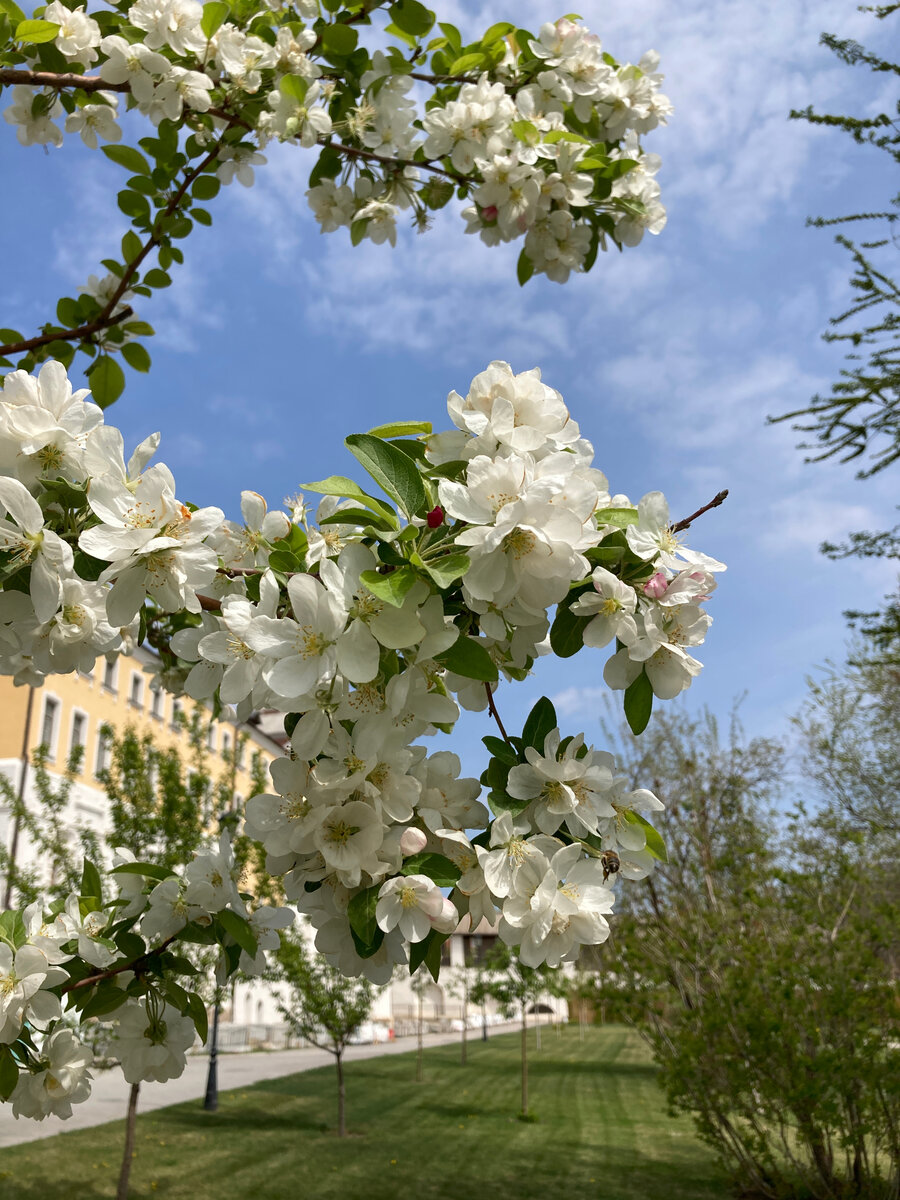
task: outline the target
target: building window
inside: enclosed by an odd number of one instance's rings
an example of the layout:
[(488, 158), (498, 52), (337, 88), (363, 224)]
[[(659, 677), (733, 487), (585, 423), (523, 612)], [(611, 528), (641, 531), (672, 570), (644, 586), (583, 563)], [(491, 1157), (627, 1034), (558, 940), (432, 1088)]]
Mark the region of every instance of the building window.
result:
[(89, 681), (93, 681), (93, 668), (89, 670), (84, 670), (79, 667), (78, 672), (79, 676)]
[(223, 757), (227, 757), (231, 749), (231, 737), (228, 731), (223, 731), (222, 738), (222, 753)]
[(103, 677), (103, 689), (114, 694), (117, 692), (117, 673), (118, 665), (117, 660), (107, 660), (104, 666)]
[(87, 718), (86, 714), (77, 710), (73, 712), (70, 738), (69, 753), (70, 757), (77, 747), (84, 747), (86, 743), (87, 725)]
[(180, 731), (182, 727), (182, 720), (183, 704), (181, 700), (177, 698), (173, 700), (172, 706), (171, 727), (173, 731)]
[(246, 744), (244, 739), (238, 738), (236, 741), (236, 764), (238, 768), (243, 769), (245, 765), (245, 756)]
[(216, 733), (215, 724), (211, 723), (208, 730), (207, 737), (207, 747), (210, 751), (214, 752), (216, 748)]
[(131, 676), (129, 698), (129, 702), (132, 707), (143, 710), (143, 697), (144, 683), (143, 676), (137, 672), (132, 672)]
[(151, 689), (151, 699), (150, 716), (157, 720), (161, 720), (163, 714), (164, 694), (161, 690), (155, 689)]
[(110, 752), (109, 738), (107, 734), (101, 731), (98, 736), (95, 769), (95, 774), (98, 775), (103, 771), (107, 770), (109, 766)]
[(50, 758), (55, 758), (60, 708), (60, 704), (58, 700), (49, 696), (45, 696), (41, 728), (41, 744), (48, 748), (48, 754)]

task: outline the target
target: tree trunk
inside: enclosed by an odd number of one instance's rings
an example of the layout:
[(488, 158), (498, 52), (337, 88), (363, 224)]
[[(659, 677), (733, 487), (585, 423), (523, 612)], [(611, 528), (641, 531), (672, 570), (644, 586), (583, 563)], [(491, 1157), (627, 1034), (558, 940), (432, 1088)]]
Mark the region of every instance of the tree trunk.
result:
[(521, 1108), (523, 1117), (528, 1116), (528, 1070), (527, 1047), (527, 1013), (525, 1004), (523, 1001), (522, 1010), (521, 1049)]
[(536, 1016), (536, 1049), (540, 1052), (542, 1048), (541, 1037), (541, 1021), (539, 1012)]
[(463, 986), (463, 1003), (462, 1026), (461, 1061), (461, 1065), (467, 1065), (467, 1027), (468, 1005), (468, 980), (464, 975)]
[(420, 991), (418, 995), (417, 1049), (416, 1076), (416, 1081), (420, 1083), (423, 1081), (423, 999)]
[(338, 1052), (335, 1056), (338, 1086), (338, 1136), (342, 1138), (346, 1136), (345, 1111), (345, 1087), (342, 1058), (342, 1053)]
[(116, 1194), (116, 1200), (127, 1200), (129, 1187), (129, 1180), (134, 1150), (136, 1119), (140, 1086), (140, 1082), (131, 1085), (127, 1110), (125, 1140), (121, 1165)]

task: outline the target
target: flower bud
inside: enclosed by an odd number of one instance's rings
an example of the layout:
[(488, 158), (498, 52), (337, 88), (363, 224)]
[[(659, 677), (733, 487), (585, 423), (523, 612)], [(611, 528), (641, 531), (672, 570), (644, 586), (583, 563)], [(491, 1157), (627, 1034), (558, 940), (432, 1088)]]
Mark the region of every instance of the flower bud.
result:
[(405, 830), (400, 839), (400, 846), (403, 856), (407, 857), (423, 850), (427, 843), (427, 835), (421, 830), (414, 827), (410, 827)]
[(444, 521), (444, 510), (438, 505), (426, 515), (426, 523), (429, 529), (434, 529), (440, 527)]
[(661, 572), (656, 572), (643, 586), (643, 590), (645, 595), (655, 598), (659, 598), (666, 592), (668, 585), (668, 578)]

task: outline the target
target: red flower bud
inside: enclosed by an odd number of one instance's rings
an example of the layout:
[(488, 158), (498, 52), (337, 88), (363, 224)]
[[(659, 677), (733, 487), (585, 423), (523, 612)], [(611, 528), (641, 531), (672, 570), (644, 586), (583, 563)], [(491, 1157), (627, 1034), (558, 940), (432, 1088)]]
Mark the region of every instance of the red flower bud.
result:
[(444, 521), (444, 510), (438, 505), (426, 515), (426, 523), (428, 528), (433, 529), (440, 527)]

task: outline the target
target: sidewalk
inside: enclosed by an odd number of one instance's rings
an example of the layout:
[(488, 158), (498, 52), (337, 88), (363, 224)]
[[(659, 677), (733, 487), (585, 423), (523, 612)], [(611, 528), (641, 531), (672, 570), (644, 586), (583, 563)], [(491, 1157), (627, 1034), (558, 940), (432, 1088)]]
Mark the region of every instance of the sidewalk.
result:
[[(129, 1089), (119, 1067), (95, 1074), (91, 1099), (74, 1107), (72, 1119), (48, 1118), (41, 1122), (13, 1118), (10, 1105), (0, 1105), (0, 1148), (123, 1119), (126, 1111)], [(261, 1081), (333, 1064), (333, 1057), (325, 1051), (308, 1048), (296, 1050), (223, 1054), (218, 1058), (218, 1082), (220, 1091), (239, 1088)], [(200, 1101), (205, 1093), (208, 1060), (206, 1055), (193, 1055), (188, 1058), (186, 1070), (180, 1078), (166, 1083), (144, 1083), (141, 1088), (139, 1112), (143, 1113), (194, 1099)], [(391, 1042), (352, 1046), (345, 1052), (345, 1060), (350, 1062), (382, 1055), (408, 1052), (417, 1049), (415, 1036)], [(426, 1048), (460, 1041), (461, 1033), (425, 1034), (424, 1043)], [(491, 1029), (491, 1035), (506, 1031), (513, 1026), (501, 1025)], [(480, 1031), (470, 1030), (468, 1036), (473, 1041), (481, 1037)]]

